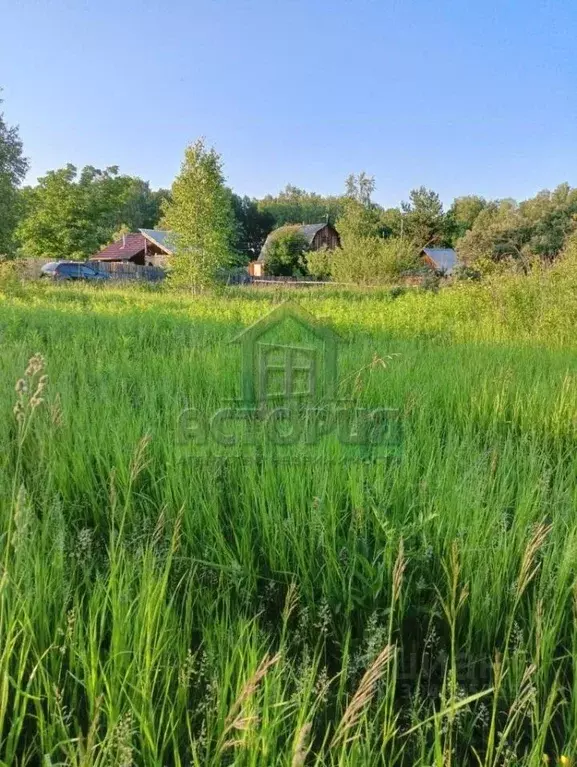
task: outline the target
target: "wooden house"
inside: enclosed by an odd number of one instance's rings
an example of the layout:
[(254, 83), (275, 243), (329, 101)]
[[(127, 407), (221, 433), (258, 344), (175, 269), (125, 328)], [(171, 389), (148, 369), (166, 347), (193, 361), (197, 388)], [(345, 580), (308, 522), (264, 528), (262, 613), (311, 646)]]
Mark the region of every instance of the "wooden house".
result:
[(340, 238), (338, 232), (331, 224), (326, 222), (316, 224), (288, 225), (278, 228), (269, 234), (264, 244), (260, 254), (257, 260), (252, 262), (248, 266), (249, 275), (256, 277), (263, 277), (267, 251), (270, 243), (280, 235), (292, 232), (301, 235), (307, 243), (309, 250), (318, 250), (324, 247), (330, 249), (334, 249), (340, 246)]
[(420, 254), (422, 262), (428, 266), (436, 272), (447, 275), (451, 274), (458, 262), (456, 250), (449, 248), (424, 248)]
[(156, 266), (163, 267), (167, 265), (168, 258), (172, 255), (172, 249), (170, 243), (170, 232), (155, 230), (141, 229), (137, 232), (124, 235), (119, 239), (91, 257), (90, 261), (103, 262), (113, 262), (130, 263), (143, 266)]

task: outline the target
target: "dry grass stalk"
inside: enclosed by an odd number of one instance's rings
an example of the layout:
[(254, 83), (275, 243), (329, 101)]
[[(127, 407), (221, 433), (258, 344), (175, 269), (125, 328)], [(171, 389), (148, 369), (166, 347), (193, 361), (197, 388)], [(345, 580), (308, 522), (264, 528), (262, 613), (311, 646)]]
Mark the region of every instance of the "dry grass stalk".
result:
[(395, 647), (388, 643), (377, 657), (373, 663), (365, 673), (338, 726), (331, 743), (331, 748), (343, 741), (349, 742), (355, 738), (346, 737), (355, 728), (372, 699), (377, 683), (381, 678), (388, 664), (395, 654)]
[(63, 413), (60, 394), (58, 392), (53, 402), (50, 406), (50, 416), (52, 423), (56, 428), (60, 428), (63, 423)]
[(163, 506), (160, 513), (155, 526), (152, 536), (152, 542), (153, 546), (158, 546), (163, 538), (165, 528), (166, 520), (166, 515), (167, 507)]
[[(262, 660), (255, 672), (243, 687), (238, 697), (230, 709), (225, 722), (225, 727), (223, 733), (223, 738), (227, 737), (232, 730), (246, 732), (259, 722), (258, 716), (245, 713), (244, 709), (245, 705), (249, 702), (260, 683), (271, 667), (278, 663), (281, 657), (280, 653), (277, 654), (271, 658), (267, 656)], [(221, 748), (222, 751), (240, 744), (243, 741), (233, 740), (225, 740)]]
[(309, 722), (303, 725), (299, 730), (294, 745), (291, 763), (291, 767), (303, 767), (305, 761), (310, 749), (310, 744), (309, 739), (311, 728), (311, 723)]
[(116, 484), (116, 468), (113, 466), (110, 472), (109, 485), (109, 496), (111, 509), (116, 509), (118, 502), (118, 494)]
[(150, 461), (146, 457), (146, 452), (151, 440), (151, 435), (146, 435), (140, 439), (133, 455), (130, 466), (130, 481), (132, 484), (142, 471), (149, 465)]
[(79, 763), (83, 767), (88, 767), (94, 763), (93, 751), (96, 749), (96, 739), (100, 716), (100, 712), (103, 700), (103, 696), (101, 695), (96, 698), (94, 708), (94, 713), (85, 742), (81, 738), (79, 739), (80, 753), (81, 758)]
[(182, 522), (184, 510), (184, 507), (181, 507), (175, 521), (171, 543), (171, 553), (176, 554), (180, 547), (182, 527)]
[(404, 542), (402, 537), (399, 542), (399, 548), (393, 571), (393, 577), (392, 596), (393, 604), (395, 604), (399, 597), (403, 580), (404, 573), (406, 566), (406, 560), (404, 554)]
[(283, 622), (286, 623), (298, 605), (298, 589), (296, 583), (292, 581), (289, 586), (287, 592), (283, 609)]
[(535, 688), (532, 681), (532, 678), (537, 669), (536, 664), (530, 664), (525, 670), (519, 687), (519, 691), (509, 710), (509, 718), (513, 717), (518, 713), (523, 712), (534, 696), (535, 692)]
[(535, 642), (536, 654), (535, 658), (538, 663), (540, 660), (542, 650), (543, 624), (544, 608), (542, 599), (538, 599), (536, 604), (535, 627)]
[(538, 554), (545, 542), (547, 537), (551, 530), (552, 526), (540, 523), (535, 529), (528, 543), (524, 553), (517, 584), (516, 598), (520, 599), (522, 595), (539, 570), (540, 563), (535, 561)]

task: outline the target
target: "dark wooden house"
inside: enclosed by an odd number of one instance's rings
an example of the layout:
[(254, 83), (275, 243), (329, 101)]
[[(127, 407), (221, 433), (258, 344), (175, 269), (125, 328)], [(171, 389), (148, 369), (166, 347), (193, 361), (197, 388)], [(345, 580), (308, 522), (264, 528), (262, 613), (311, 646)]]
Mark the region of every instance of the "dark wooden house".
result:
[(143, 266), (157, 266), (162, 267), (166, 266), (168, 258), (172, 253), (170, 242), (170, 232), (155, 230), (140, 229), (138, 232), (126, 234), (118, 240), (92, 256), (90, 260), (100, 262), (113, 262), (130, 263)]
[(258, 277), (264, 276), (264, 266), (266, 258), (266, 254), (269, 246), (272, 241), (285, 232), (293, 232), (299, 234), (305, 239), (310, 250), (318, 250), (324, 247), (330, 249), (334, 249), (340, 246), (340, 238), (336, 229), (331, 224), (326, 223), (295, 225), (286, 225), (275, 230), (269, 234), (264, 244), (258, 259), (250, 263), (248, 267), (248, 271), (251, 276)]

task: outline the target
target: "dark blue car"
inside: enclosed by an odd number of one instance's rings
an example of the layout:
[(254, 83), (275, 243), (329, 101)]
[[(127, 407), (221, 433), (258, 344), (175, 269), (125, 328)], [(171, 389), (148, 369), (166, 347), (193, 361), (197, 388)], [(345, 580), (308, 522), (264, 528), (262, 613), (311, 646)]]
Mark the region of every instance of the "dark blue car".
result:
[(95, 281), (99, 282), (109, 279), (108, 275), (97, 271), (89, 265), (80, 262), (70, 261), (60, 261), (56, 262), (51, 262), (43, 266), (41, 270), (41, 276), (50, 278), (56, 280), (62, 280), (67, 281), (72, 280)]

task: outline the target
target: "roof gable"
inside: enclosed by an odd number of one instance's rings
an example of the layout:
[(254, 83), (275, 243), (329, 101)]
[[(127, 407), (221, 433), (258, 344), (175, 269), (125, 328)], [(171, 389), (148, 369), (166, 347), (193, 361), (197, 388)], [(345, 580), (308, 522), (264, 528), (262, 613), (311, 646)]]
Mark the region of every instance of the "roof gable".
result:
[(432, 260), (436, 264), (439, 269), (449, 272), (457, 266), (457, 254), (455, 250), (450, 248), (425, 248), (421, 251)]
[(328, 342), (336, 343), (341, 337), (330, 327), (323, 325), (314, 317), (299, 305), (289, 299), (272, 309), (268, 314), (252, 323), (249, 327), (244, 329), (232, 339), (231, 343), (251, 343), (280, 323), (291, 318), (307, 331)]
[(152, 242), (164, 251), (168, 255), (172, 255), (174, 250), (174, 245), (171, 240), (174, 238), (174, 234), (169, 231), (163, 230), (143, 229), (139, 229), (139, 231), (148, 241)]
[(138, 233), (131, 233), (125, 235), (99, 252), (92, 256), (93, 259), (106, 260), (129, 260), (145, 249), (146, 241), (142, 234)]
[(267, 250), (271, 243), (278, 237), (285, 233), (293, 232), (300, 235), (305, 238), (310, 247), (316, 235), (324, 228), (331, 225), (326, 222), (314, 224), (286, 224), (270, 232), (266, 239), (259, 256), (257, 260), (260, 262), (264, 261)]

